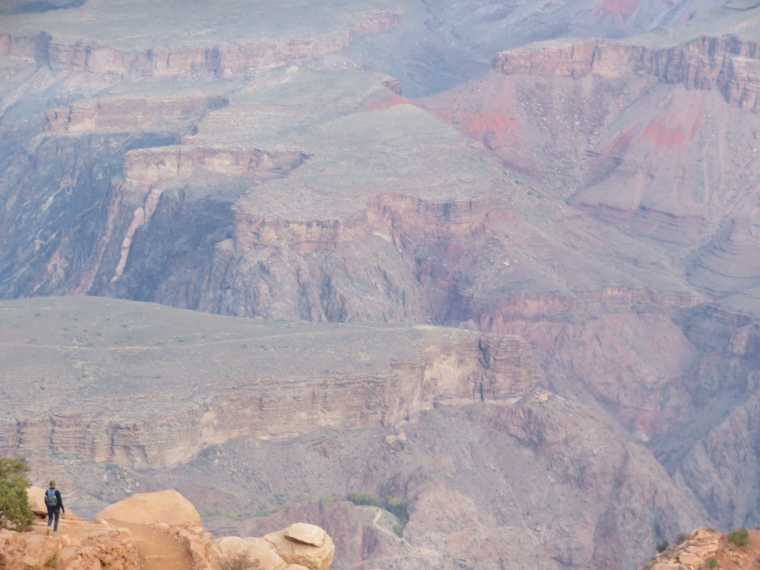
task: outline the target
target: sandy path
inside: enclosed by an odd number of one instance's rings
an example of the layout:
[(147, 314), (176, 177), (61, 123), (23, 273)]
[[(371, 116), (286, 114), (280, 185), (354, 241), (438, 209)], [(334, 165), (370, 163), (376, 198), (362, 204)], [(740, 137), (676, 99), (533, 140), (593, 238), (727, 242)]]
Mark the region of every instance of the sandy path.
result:
[(144, 525), (114, 521), (112, 525), (129, 529), (136, 544), (140, 556), (141, 570), (194, 570), (194, 563), (192, 557), (185, 544), (167, 531)]

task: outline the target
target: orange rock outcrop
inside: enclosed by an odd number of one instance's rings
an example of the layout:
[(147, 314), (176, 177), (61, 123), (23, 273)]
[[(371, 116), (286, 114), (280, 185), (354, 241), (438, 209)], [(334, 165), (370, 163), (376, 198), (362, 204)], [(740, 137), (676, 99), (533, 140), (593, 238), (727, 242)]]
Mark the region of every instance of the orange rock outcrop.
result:
[(760, 532), (754, 530), (749, 532), (749, 543), (745, 546), (738, 546), (728, 541), (728, 535), (722, 534), (712, 529), (701, 528), (692, 532), (681, 542), (664, 551), (647, 564), (641, 567), (640, 570), (701, 570), (709, 568), (729, 568), (737, 570), (752, 570), (757, 568), (757, 561), (760, 550)]
[[(300, 522), (262, 538), (225, 537), (212, 542), (210, 534), (201, 527), (199, 514), (185, 498), (173, 489), (135, 495), (108, 507), (96, 516), (94, 523), (89, 523), (75, 516), (61, 523), (58, 534), (45, 535), (45, 522), (35, 524), (30, 531), (20, 532), (0, 530), (0, 568), (7, 570), (52, 570), (56, 569), (79, 570), (161, 570), (168, 567), (198, 570), (220, 570), (235, 562), (237, 568), (249, 568), (261, 570), (328, 570), (335, 553), (334, 542), (322, 528)], [(36, 498), (38, 489), (33, 489), (29, 494)]]

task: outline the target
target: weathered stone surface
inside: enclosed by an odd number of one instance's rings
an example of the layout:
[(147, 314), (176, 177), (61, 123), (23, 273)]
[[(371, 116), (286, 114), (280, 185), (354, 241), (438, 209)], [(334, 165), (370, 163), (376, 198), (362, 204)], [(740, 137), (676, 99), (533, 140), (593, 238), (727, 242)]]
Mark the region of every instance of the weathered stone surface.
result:
[(316, 547), (320, 547), (325, 543), (327, 535), (324, 530), (314, 525), (303, 523), (295, 523), (284, 530), (284, 536), (289, 539), (298, 542)]
[(78, 522), (61, 523), (58, 536), (46, 536), (41, 533), (46, 526), (36, 527), (33, 532), (17, 533), (0, 529), (0, 567), (10, 570), (43, 570), (51, 568), (76, 568), (87, 569), (96, 568), (130, 570), (141, 568), (136, 545), (129, 535), (125, 535), (116, 530), (77, 521)]
[(324, 533), (323, 542), (318, 546), (293, 540), (289, 536), (290, 528), (265, 535), (264, 540), (270, 542), (279, 556), (288, 563), (307, 567), (311, 570), (328, 570), (335, 554), (335, 546), (330, 536)]
[(231, 565), (239, 560), (240, 567), (251, 568), (258, 570), (282, 570), (286, 568), (287, 564), (277, 553), (273, 544), (264, 538), (252, 538), (224, 537), (214, 541), (215, 553), (218, 559)]

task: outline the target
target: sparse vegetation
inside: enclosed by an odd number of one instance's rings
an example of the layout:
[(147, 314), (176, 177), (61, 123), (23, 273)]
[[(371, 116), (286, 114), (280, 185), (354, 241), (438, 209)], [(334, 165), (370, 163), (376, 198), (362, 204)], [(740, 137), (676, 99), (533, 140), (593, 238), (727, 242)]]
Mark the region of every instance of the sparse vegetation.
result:
[(656, 548), (658, 552), (658, 553), (662, 553), (670, 546), (669, 541), (665, 540), (657, 544)]
[(394, 526), (394, 532), (400, 537), (409, 519), (407, 504), (400, 499), (391, 495), (386, 496), (383, 500), (369, 493), (361, 493), (351, 492), (347, 497), (349, 501), (359, 506), (373, 506), (382, 508), (393, 514), (399, 519), (399, 523)]
[(388, 495), (385, 499), (383, 506), (385, 509), (392, 513), (401, 520), (404, 524), (409, 520), (407, 505), (401, 499)]
[(335, 496), (331, 495), (330, 495), (325, 498), (326, 503), (327, 502), (329, 502), (331, 503), (336, 501), (337, 499)]
[(20, 530), (32, 524), (34, 517), (28, 502), (27, 489), (29, 483), (25, 474), (30, 470), (23, 458), (9, 458), (0, 456), (0, 527), (12, 530)]
[(216, 509), (208, 507), (204, 507), (199, 511), (200, 517), (220, 516), (224, 515), (223, 511)]
[(736, 529), (729, 532), (727, 536), (727, 540), (732, 546), (740, 548), (744, 548), (748, 546), (750, 541), (749, 535), (749, 531), (745, 528)]
[(369, 493), (350, 492), (347, 496), (348, 500), (356, 505), (363, 506), (379, 506), (380, 501), (377, 497)]
[(220, 557), (216, 559), (220, 570), (245, 570), (254, 567), (255, 563), (246, 552), (239, 552), (230, 557)]
[(720, 568), (720, 565), (718, 561), (715, 557), (712, 557), (707, 560), (707, 567), (710, 568)]

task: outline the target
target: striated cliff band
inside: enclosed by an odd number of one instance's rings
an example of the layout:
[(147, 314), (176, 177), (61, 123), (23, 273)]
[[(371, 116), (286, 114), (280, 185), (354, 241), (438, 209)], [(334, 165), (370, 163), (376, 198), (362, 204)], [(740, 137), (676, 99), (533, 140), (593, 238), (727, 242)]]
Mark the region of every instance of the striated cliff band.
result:
[[(138, 469), (161, 469), (187, 462), (207, 447), (245, 435), (268, 439), (292, 436), (327, 427), (351, 428), (400, 425), (437, 405), (515, 401), (536, 386), (539, 375), (522, 340), (516, 337), (491, 337), (468, 331), (405, 325), (304, 325), (236, 321), (175, 311), (155, 305), (137, 305), (119, 301), (70, 298), (3, 302), (3, 395), (9, 405), (3, 409), (2, 450), (7, 455), (33, 450), (74, 454), (100, 463), (112, 462)], [(40, 383), (41, 394), (28, 391), (27, 383), (31, 378)], [(34, 337), (19, 338), (20, 325)], [(23, 323), (39, 318), (40, 328)]]

